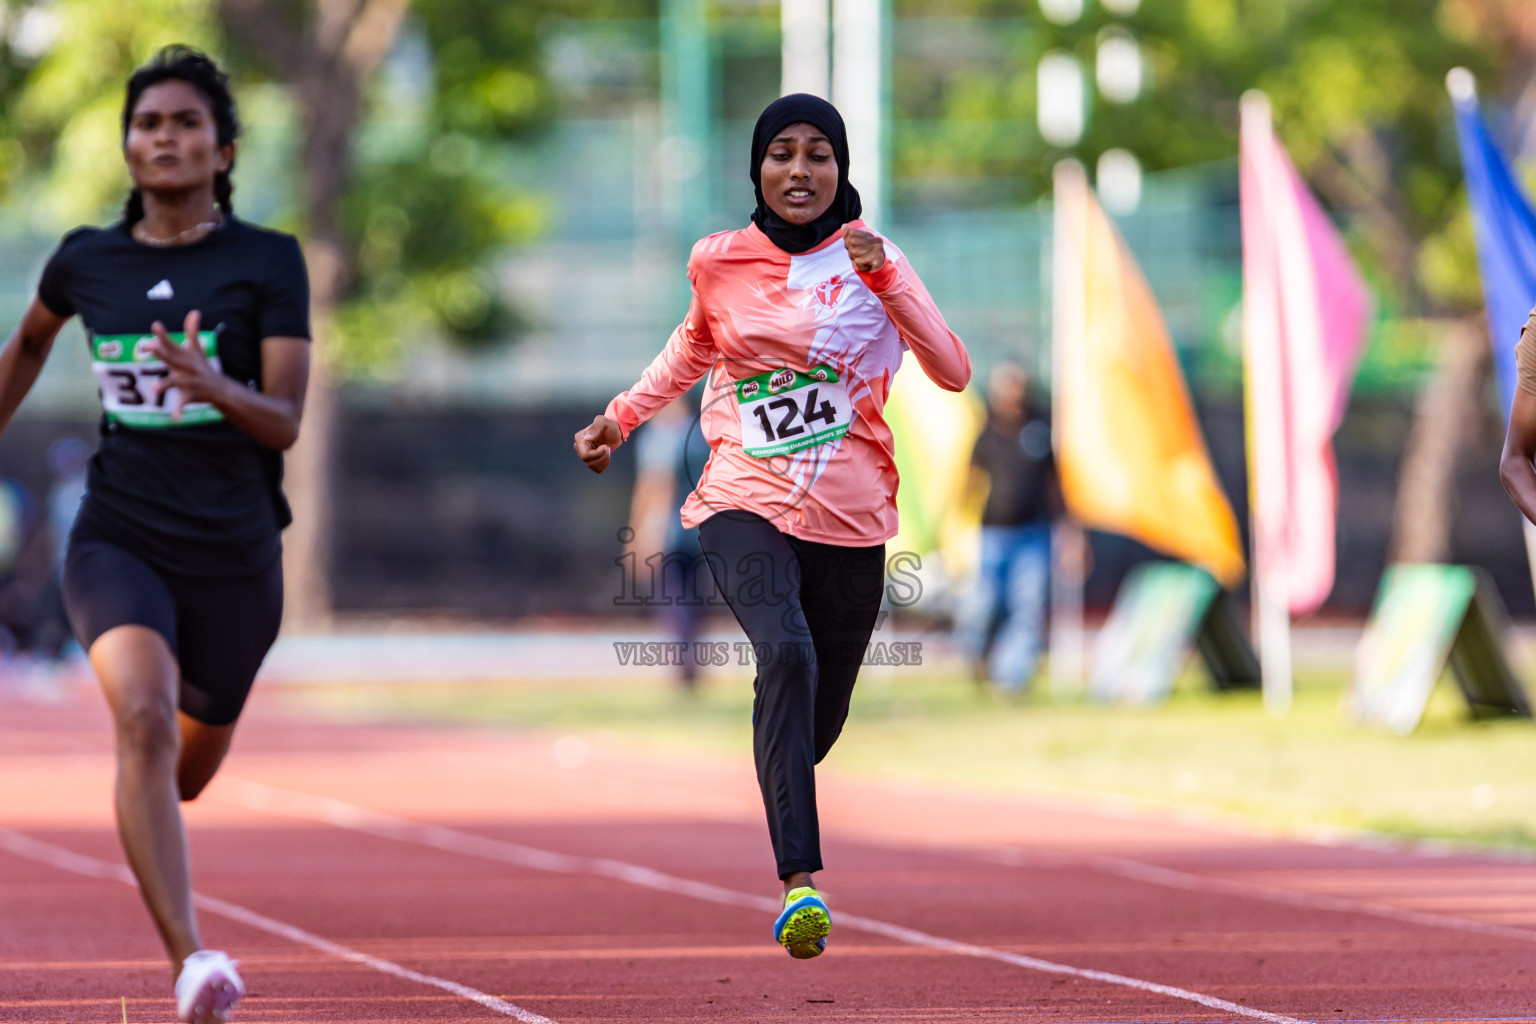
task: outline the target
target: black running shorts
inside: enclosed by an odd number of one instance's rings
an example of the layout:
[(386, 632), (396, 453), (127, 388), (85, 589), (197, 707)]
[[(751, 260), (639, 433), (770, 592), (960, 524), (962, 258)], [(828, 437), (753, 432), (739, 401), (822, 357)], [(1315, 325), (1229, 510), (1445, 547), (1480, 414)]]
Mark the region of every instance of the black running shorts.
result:
[(76, 638), (87, 651), (102, 634), (120, 625), (141, 625), (162, 634), (181, 667), (179, 709), (197, 721), (218, 726), (233, 724), (239, 716), (259, 668), (279, 631), (284, 591), (280, 558), (256, 574), (228, 577), (198, 577), (175, 574), (154, 567), (121, 546), (77, 531), (69, 545), (63, 575), (64, 604)]

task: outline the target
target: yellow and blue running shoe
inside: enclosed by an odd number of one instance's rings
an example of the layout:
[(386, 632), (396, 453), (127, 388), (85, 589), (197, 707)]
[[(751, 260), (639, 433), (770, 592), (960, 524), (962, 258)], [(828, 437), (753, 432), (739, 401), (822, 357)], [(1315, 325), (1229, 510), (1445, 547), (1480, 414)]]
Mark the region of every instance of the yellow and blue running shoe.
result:
[(824, 952), (831, 924), (831, 917), (828, 908), (815, 889), (810, 887), (797, 887), (786, 895), (784, 908), (774, 923), (774, 937), (796, 959), (810, 959)]

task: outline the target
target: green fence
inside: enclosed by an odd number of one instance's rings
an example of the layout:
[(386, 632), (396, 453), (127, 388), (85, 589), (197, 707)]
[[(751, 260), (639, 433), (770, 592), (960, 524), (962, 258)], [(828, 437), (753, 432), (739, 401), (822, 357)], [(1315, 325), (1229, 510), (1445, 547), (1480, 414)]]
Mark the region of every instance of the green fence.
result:
[[(777, 90), (777, 23), (762, 16), (717, 19), (710, 24), (709, 120), (701, 152), (665, 137), (657, 23), (653, 20), (565, 21), (552, 24), (545, 38), (548, 70), (560, 96), (561, 114), (537, 140), (506, 151), (502, 170), (508, 180), (540, 200), (544, 230), (534, 242), (506, 255), (499, 279), (527, 327), (521, 336), (479, 353), (454, 352), (432, 338), (411, 339), (411, 376), (387, 368), (352, 392), (354, 401), (489, 406), (598, 401), (631, 382), (678, 322), (688, 302), (683, 267), (688, 244), (702, 232), (744, 226), (753, 203), (746, 163), (753, 115)], [(882, 229), (904, 250), (981, 368), (1005, 356), (1048, 367), (1050, 204), (1023, 201), (1031, 182), (1050, 177), (1032, 123), (1019, 120), (935, 120), (912, 94), (924, 83), (976, 71), (1017, 73), (1031, 27), (1025, 20), (895, 19), (893, 65), (901, 77), (893, 99), (891, 211)], [(1139, 209), (1116, 220), (1151, 284), (1197, 395), (1233, 396), (1240, 387), (1241, 254), (1235, 158), (1213, 164), (1146, 175)], [(244, 213), (258, 217), (281, 204), (270, 194), (291, 156), (282, 104), (264, 93), (235, 177)], [(16, 322), (54, 239), (0, 213), (0, 318)], [(1378, 330), (1362, 369), (1361, 388), (1402, 391), (1416, 386), (1435, 341), (1389, 325)], [(29, 408), (87, 407), (94, 401), (78, 336), (71, 328)], [(981, 163), (912, 157), (965, 146), (997, 157)], [(364, 156), (391, 130), (381, 123), (359, 140)], [(678, 174), (693, 165), (686, 206), (680, 210)], [(968, 177), (954, 170), (961, 165), (985, 168)]]

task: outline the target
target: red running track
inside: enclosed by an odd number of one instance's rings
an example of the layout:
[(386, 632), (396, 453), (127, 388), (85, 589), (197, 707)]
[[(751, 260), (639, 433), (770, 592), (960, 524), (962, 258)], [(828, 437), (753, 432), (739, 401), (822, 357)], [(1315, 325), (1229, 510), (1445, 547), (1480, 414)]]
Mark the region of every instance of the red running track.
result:
[[(827, 871), (818, 878), (836, 919), (829, 952), (817, 961), (794, 962), (769, 939), (775, 881), (749, 761), (658, 757), (530, 732), (338, 726), (295, 717), (260, 691), (223, 773), (188, 813), (205, 940), (240, 957), (250, 989), (240, 1022), (377, 1021), (780, 1021), (895, 1022), (1520, 1021), (1536, 1019), (1536, 865), (1509, 860), (1303, 843), (1033, 797), (1006, 798), (881, 784), (822, 772)], [(45, 707), (0, 695), (0, 1021), (121, 1021), (170, 1021), (169, 972), (136, 893), (125, 884), (110, 812), (109, 728), (99, 699), (87, 690)]]

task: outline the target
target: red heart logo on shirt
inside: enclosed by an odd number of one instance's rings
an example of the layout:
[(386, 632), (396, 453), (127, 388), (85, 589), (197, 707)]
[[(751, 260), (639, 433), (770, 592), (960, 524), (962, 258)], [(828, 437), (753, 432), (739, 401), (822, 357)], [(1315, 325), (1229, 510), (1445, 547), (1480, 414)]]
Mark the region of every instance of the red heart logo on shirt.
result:
[(834, 307), (844, 287), (844, 282), (840, 274), (832, 277), (816, 285), (814, 291), (815, 296), (819, 305), (829, 308)]

